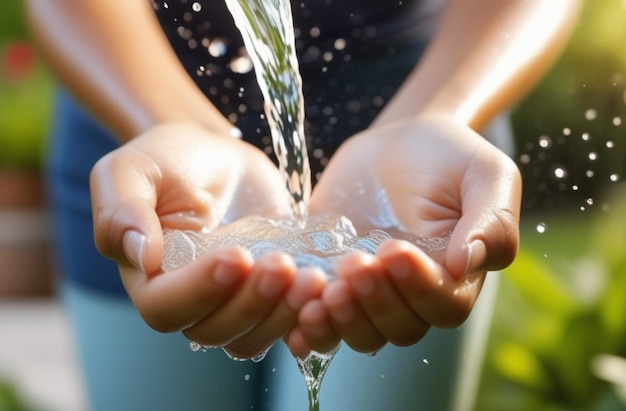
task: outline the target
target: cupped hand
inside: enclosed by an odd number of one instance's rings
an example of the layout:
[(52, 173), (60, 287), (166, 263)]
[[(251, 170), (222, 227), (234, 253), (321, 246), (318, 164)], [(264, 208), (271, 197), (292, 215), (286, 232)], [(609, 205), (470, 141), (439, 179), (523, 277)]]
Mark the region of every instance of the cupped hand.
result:
[(312, 213), (332, 212), (348, 216), (359, 230), (393, 227), (420, 237), (450, 236), (444, 256), (433, 257), (409, 242), (394, 239), (381, 245), (374, 256), (354, 252), (339, 263), (337, 279), (326, 286), (321, 298), (307, 303), (299, 315), (299, 326), (290, 333), (288, 342), (294, 355), (305, 355), (309, 350), (328, 351), (342, 339), (356, 351), (373, 353), (388, 342), (398, 345), (410, 345), (420, 340), (431, 326), (452, 327), (460, 325), (468, 316), (479, 293), (487, 271), (504, 268), (514, 260), (518, 245), (518, 226), (522, 179), (513, 161), (472, 130), (442, 118), (427, 118), (400, 122), (367, 130), (347, 141), (332, 158), (312, 195), (310, 207)]
[(223, 346), (232, 355), (239, 358), (250, 358), (262, 352), (291, 329), (297, 322), (298, 311), (309, 299), (319, 297), (324, 285), (324, 278), (315, 271), (301, 269), (298, 274), (292, 258), (279, 252), (266, 255), (255, 262), (247, 251), (237, 248), (222, 248), (210, 252), (184, 267), (165, 273), (160, 269), (163, 252), (163, 229), (212, 230), (221, 223), (249, 215), (284, 216), (290, 213), (289, 201), (283, 180), (275, 166), (264, 153), (242, 141), (228, 136), (216, 135), (198, 127), (182, 124), (168, 124), (155, 127), (104, 157), (95, 166), (91, 175), (91, 186), (96, 246), (104, 255), (118, 262), (124, 285), (131, 299), (146, 322), (157, 331), (168, 332), (182, 330), (191, 339), (205, 346)]

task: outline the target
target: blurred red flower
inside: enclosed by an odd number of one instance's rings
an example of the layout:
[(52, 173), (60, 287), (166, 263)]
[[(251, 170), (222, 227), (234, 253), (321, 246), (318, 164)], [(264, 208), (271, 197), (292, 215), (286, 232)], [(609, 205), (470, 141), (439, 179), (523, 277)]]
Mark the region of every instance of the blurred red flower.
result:
[(20, 41), (15, 41), (5, 45), (0, 56), (1, 72), (2, 77), (10, 81), (20, 81), (29, 75), (33, 71), (35, 60), (35, 53), (32, 46), (28, 42)]

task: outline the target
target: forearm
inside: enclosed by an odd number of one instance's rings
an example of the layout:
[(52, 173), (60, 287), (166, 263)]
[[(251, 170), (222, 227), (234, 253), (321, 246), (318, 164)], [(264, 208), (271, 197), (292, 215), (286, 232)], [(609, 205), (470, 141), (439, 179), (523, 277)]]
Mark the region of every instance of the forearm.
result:
[(115, 1), (99, 0), (27, 0), (27, 11), (34, 38), (39, 44), (45, 57), (62, 82), (98, 117), (122, 140), (128, 140), (156, 124), (167, 122), (190, 122), (199, 124), (219, 133), (228, 133), (232, 126), (205, 97), (182, 67), (160, 27), (148, 0)]
[(438, 33), (419, 64), (400, 90), (376, 121), (378, 125), (404, 118), (433, 113), (450, 117), (455, 121), (478, 130), (484, 126), (497, 114), (518, 100), (537, 83), (554, 61), (568, 38), (576, 19), (583, 0), (450, 0), (446, 10)]

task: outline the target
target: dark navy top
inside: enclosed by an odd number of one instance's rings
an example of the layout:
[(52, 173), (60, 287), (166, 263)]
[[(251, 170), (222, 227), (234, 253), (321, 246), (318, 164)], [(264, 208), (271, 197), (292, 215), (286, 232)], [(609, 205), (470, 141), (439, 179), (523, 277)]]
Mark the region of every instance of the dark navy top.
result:
[[(367, 127), (397, 90), (417, 61), (436, 28), (445, 0), (294, 0), (292, 6), (298, 59), (302, 76), (305, 105), (305, 130), (314, 183), (335, 150), (345, 139)], [(223, 114), (243, 132), (243, 138), (262, 149), (273, 158), (271, 139), (264, 117), (262, 98), (240, 36), (223, 0), (151, 0), (163, 29), (186, 70), (203, 92)], [(49, 159), (50, 194), (61, 274), (76, 284), (109, 293), (125, 295), (115, 264), (99, 255), (94, 246), (88, 183), (89, 172), (99, 158), (119, 145), (116, 139), (84, 110), (68, 93), (61, 91), (58, 98)]]

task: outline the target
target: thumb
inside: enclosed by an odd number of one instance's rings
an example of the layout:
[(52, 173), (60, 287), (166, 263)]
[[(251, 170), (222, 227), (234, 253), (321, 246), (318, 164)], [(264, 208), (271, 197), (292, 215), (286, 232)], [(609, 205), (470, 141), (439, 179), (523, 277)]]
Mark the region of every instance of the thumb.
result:
[(512, 263), (517, 254), (519, 243), (519, 224), (521, 196), (521, 179), (518, 169), (509, 158), (498, 152), (492, 157), (501, 161), (478, 161), (476, 167), (470, 169), (465, 177), (462, 189), (462, 215), (453, 231), (445, 261), (446, 268), (458, 279), (468, 273), (481, 272), (503, 269)]
[(519, 243), (518, 218), (515, 214), (505, 209), (497, 209), (493, 210), (475, 210), (464, 214), (453, 231), (446, 255), (445, 262), (446, 269), (456, 278), (460, 278), (469, 273), (499, 270), (511, 264), (516, 257)]
[(114, 155), (109, 154), (101, 159), (95, 166), (90, 177), (90, 184), (95, 244), (100, 253), (109, 258), (122, 263), (129, 263), (147, 273), (152, 275), (157, 273), (160, 267), (163, 251), (163, 240), (160, 222), (155, 210), (156, 200), (155, 184), (150, 178), (148, 173), (142, 173), (139, 165), (127, 162), (122, 166)]

